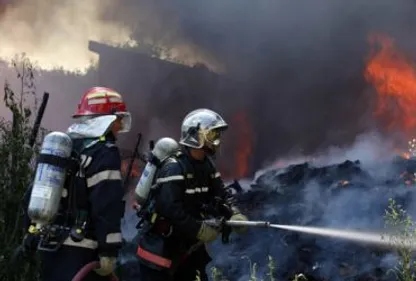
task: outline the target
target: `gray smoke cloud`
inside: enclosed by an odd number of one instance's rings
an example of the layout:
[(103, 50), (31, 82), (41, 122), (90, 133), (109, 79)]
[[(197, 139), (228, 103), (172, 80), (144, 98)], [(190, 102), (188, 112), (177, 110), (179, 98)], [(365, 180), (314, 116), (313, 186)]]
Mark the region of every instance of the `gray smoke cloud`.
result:
[[(159, 57), (178, 60), (187, 65), (203, 64), (209, 69), (222, 75), (223, 79), (214, 79), (203, 76), (189, 77), (185, 76), (171, 78), (186, 86), (187, 90), (171, 88), (161, 89), (156, 85), (140, 86), (150, 81), (138, 81), (152, 71), (145, 67), (138, 67), (134, 75), (130, 74), (132, 65), (138, 65), (142, 61), (121, 60), (117, 57), (112, 58), (122, 67), (100, 66), (99, 75), (92, 69), (86, 78), (66, 76), (61, 73), (43, 74), (42, 88), (54, 90), (56, 105), (68, 104), (57, 121), (48, 111), (44, 123), (57, 128), (70, 122), (70, 115), (84, 89), (99, 84), (110, 86), (117, 85), (117, 89), (127, 94), (130, 107), (138, 119), (134, 129), (148, 131), (148, 139), (169, 134), (178, 135), (180, 123), (186, 112), (196, 107), (210, 107), (224, 114), (228, 119), (236, 107), (247, 113), (254, 137), (250, 162), (252, 171), (278, 157), (315, 153), (331, 145), (345, 146), (352, 143), (356, 136), (375, 127), (371, 112), (376, 95), (363, 76), (365, 61), (369, 53), (368, 36), (373, 33), (383, 33), (394, 38), (403, 50), (412, 56), (416, 41), (413, 36), (416, 26), (412, 11), (415, 5), (413, 1), (405, 0), (395, 3), (386, 0), (378, 1), (337, 1), (322, 0), (311, 2), (276, 1), (266, 0), (193, 1), (177, 0), (147, 1), (119, 0), (117, 4), (108, 1), (98, 9), (93, 8), (99, 1), (90, 1), (86, 7), (69, 3), (51, 6), (51, 12), (59, 12), (66, 16), (73, 11), (81, 11), (87, 15), (89, 11), (95, 11), (88, 19), (88, 24), (93, 27), (102, 26), (101, 36), (94, 35), (94, 29), (77, 33), (80, 24), (68, 26), (55, 15), (51, 20), (57, 21), (57, 29), (66, 29), (74, 40), (68, 40), (66, 44), (75, 44), (77, 50), (85, 49), (88, 39), (122, 43), (127, 40), (136, 40), (141, 51), (157, 46)], [(23, 46), (38, 46), (33, 52), (49, 62), (55, 56), (48, 58), (47, 33), (41, 32), (42, 44), (34, 44), (29, 37), (25, 37)], [(4, 11), (6, 22), (11, 26), (14, 14), (23, 17), (28, 11), (27, 7), (19, 10), (17, 5)], [(18, 25), (25, 33), (30, 31), (31, 21), (36, 22), (35, 28), (43, 26), (45, 21), (32, 15)], [(53, 29), (49, 24), (58, 53), (69, 48), (59, 48), (62, 32)], [(231, 133), (225, 150), (232, 149), (237, 135)], [(149, 128), (157, 119), (161, 129)], [(159, 76), (154, 83), (159, 84), (164, 78)], [(131, 147), (132, 143), (125, 141), (124, 145)], [(117, 38), (117, 29), (123, 36)], [(43, 5), (43, 13), (49, 9)], [(83, 58), (88, 58), (87, 54), (82, 52)], [(67, 55), (62, 62), (68, 62)], [(24, 1), (10, 1), (20, 3)]]
[[(395, 3), (388, 1), (331, 1), (323, 0), (311, 2), (275, 1), (216, 1), (176, 1), (140, 2), (139, 7), (145, 2), (154, 15), (159, 15), (157, 29), (153, 35), (154, 40), (170, 47), (185, 41), (187, 45), (196, 46), (195, 52), (201, 52), (221, 63), (226, 77), (239, 85), (232, 92), (212, 93), (212, 107), (220, 108), (224, 112), (238, 105), (248, 113), (255, 137), (253, 161), (257, 169), (260, 164), (277, 156), (314, 153), (332, 145), (344, 146), (352, 143), (356, 136), (375, 127), (372, 112), (376, 94), (363, 78), (364, 66), (370, 50), (368, 38), (371, 33), (383, 33), (394, 38), (405, 51), (411, 51), (416, 42), (412, 35), (416, 27), (416, 21), (411, 12), (416, 4), (412, 1), (402, 1)], [(156, 99), (150, 105), (152, 115), (174, 117), (176, 128), (182, 116), (167, 113), (157, 105), (161, 102)], [(194, 92), (192, 106), (199, 106), (204, 98)], [(136, 36), (144, 36), (142, 28)], [(134, 7), (129, 11), (134, 14)]]

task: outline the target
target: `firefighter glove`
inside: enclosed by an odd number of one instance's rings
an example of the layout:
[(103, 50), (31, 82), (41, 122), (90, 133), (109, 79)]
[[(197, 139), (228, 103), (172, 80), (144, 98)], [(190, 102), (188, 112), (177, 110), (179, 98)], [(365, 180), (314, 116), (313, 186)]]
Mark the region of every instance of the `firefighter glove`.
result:
[[(248, 221), (248, 218), (240, 213), (235, 213), (237, 214), (232, 215), (230, 219), (230, 220), (241, 221)], [(248, 231), (248, 227), (246, 226), (240, 226), (238, 227), (232, 227), (233, 231), (239, 234), (243, 234), (247, 232)]]
[(103, 276), (107, 276), (111, 274), (114, 270), (115, 268), (116, 258), (114, 257), (109, 257), (101, 256), (100, 259), (99, 263), (100, 263), (99, 267), (95, 269), (95, 271), (98, 275)]
[(210, 242), (215, 241), (219, 234), (219, 230), (215, 228), (210, 226), (204, 222), (202, 222), (201, 226), (197, 235), (197, 239), (198, 239), (203, 242)]

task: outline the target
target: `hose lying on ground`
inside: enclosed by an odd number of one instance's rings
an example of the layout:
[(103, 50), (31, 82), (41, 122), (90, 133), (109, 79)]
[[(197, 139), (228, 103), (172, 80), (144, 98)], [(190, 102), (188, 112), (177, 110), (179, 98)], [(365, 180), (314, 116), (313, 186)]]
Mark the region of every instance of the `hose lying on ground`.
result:
[[(83, 281), (89, 272), (93, 270), (99, 266), (99, 262), (98, 261), (94, 261), (87, 264), (73, 277), (72, 281)], [(118, 277), (113, 273), (108, 276), (110, 281), (119, 281)]]

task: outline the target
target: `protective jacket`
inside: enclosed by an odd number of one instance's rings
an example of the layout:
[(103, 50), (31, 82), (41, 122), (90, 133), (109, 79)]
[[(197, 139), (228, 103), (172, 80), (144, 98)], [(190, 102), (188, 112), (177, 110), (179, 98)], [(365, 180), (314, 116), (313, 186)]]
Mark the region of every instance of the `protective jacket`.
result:
[[(103, 137), (95, 139), (74, 139), (74, 150), (79, 156), (79, 167), (72, 183), (67, 183), (62, 196), (59, 212), (53, 224), (60, 226), (66, 226), (70, 228), (76, 225), (81, 227), (85, 226), (85, 238), (78, 242), (74, 241), (67, 231), (62, 238), (62, 235), (55, 238), (62, 241), (51, 241), (51, 243), (58, 243), (63, 242), (64, 246), (80, 247), (97, 251), (98, 254), (106, 256), (116, 256), (121, 245), (122, 240), (121, 235), (121, 219), (124, 213), (123, 192), (121, 173), (121, 161), (119, 151), (115, 144), (115, 139), (111, 133)], [(31, 192), (27, 192), (27, 204)], [(26, 224), (30, 223), (26, 213)]]
[[(174, 271), (190, 253), (193, 248), (203, 263), (207, 264), (211, 260), (205, 250), (204, 245), (197, 240), (197, 235), (201, 226), (201, 222), (208, 215), (206, 206), (213, 206), (219, 200), (237, 211), (233, 205), (231, 193), (224, 186), (220, 174), (216, 169), (211, 160), (207, 157), (202, 162), (192, 159), (185, 148), (175, 156), (167, 159), (162, 165), (156, 176), (157, 188), (151, 191), (149, 204), (150, 218), (141, 230), (137, 254), (141, 263), (154, 269)], [(195, 249), (198, 245), (202, 246)], [(201, 251), (205, 252), (202, 256)]]

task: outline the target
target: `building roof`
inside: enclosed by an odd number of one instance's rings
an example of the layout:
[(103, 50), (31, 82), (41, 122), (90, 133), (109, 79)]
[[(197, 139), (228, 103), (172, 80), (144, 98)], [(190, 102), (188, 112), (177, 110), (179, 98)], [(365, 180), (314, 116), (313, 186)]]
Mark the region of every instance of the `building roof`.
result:
[(161, 59), (152, 54), (152, 51), (149, 49), (131, 48), (116, 47), (112, 46), (102, 43), (96, 41), (90, 40), (88, 47), (89, 50), (100, 55), (113, 54), (117, 53), (124, 56), (127, 55), (131, 55), (139, 57), (143, 59), (148, 59), (152, 60), (156, 63), (160, 63), (173, 66), (178, 67), (185, 69), (203, 69), (211, 73), (216, 74), (208, 69), (207, 67), (202, 64), (198, 64), (193, 67), (175, 62), (170, 61)]

